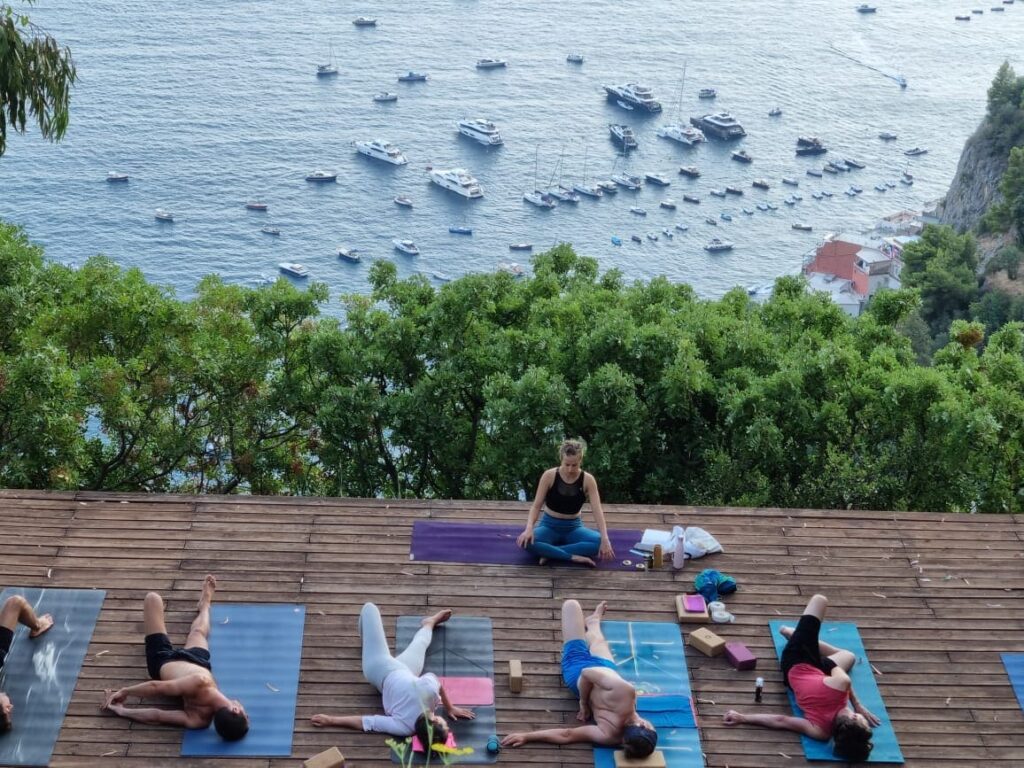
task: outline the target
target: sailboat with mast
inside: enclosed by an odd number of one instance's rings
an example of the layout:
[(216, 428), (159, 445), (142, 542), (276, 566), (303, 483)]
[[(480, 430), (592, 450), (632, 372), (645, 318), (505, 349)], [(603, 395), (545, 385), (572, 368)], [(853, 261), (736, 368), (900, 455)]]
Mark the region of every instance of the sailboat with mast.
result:
[(573, 185), (573, 190), (581, 195), (595, 198), (599, 198), (603, 196), (604, 190), (598, 186), (594, 185), (589, 185), (586, 183), (587, 175), (587, 162), (589, 146), (585, 146), (583, 177), (581, 182)]
[(539, 159), (539, 144), (535, 153), (534, 190), (523, 193), (523, 199), (527, 202), (539, 208), (550, 210), (556, 207), (557, 203), (554, 197), (540, 190), (537, 185), (537, 174)]
[(677, 105), (676, 122), (662, 127), (658, 129), (657, 135), (689, 146), (705, 141), (706, 137), (700, 129), (686, 123), (681, 117), (681, 108), (685, 82), (686, 66), (684, 62), (684, 67)]
[[(565, 149), (563, 145), (560, 157), (557, 165), (553, 171), (548, 185), (547, 192), (549, 195), (562, 202), (579, 203), (581, 198), (577, 192), (565, 186), (561, 182), (561, 177), (564, 159)], [(556, 173), (558, 176), (558, 184), (554, 183)]]
[(318, 78), (335, 76), (338, 74), (338, 70), (333, 52), (333, 46), (330, 46), (329, 51), (329, 57), (327, 63), (317, 65), (316, 74)]

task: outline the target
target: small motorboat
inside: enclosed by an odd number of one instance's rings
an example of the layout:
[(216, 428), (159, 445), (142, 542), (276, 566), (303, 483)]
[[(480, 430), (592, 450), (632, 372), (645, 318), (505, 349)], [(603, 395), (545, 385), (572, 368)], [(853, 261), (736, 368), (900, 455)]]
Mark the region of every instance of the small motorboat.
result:
[(616, 100), (616, 105), (625, 110), (630, 111), (634, 111), (634, 107), (630, 104), (622, 100)]
[(413, 204), (412, 200), (406, 196), (400, 195), (394, 198), (393, 202), (397, 205), (403, 207), (412, 208)]
[(822, 171), (814, 169), (807, 169), (806, 174), (813, 177), (820, 178), (823, 176)]
[(112, 183), (125, 182), (129, 182), (129, 175), (125, 173), (115, 172), (112, 171), (107, 173), (106, 181)]
[(724, 191), (728, 194), (736, 196), (743, 196), (744, 194), (743, 190), (737, 187), (731, 186), (726, 186)]
[(630, 212), (636, 215), (641, 216), (647, 216), (647, 212), (645, 209), (637, 207), (631, 207)]
[(376, 26), (377, 22), (377, 18), (360, 16), (353, 20), (353, 25), (361, 27), (369, 27)]
[(833, 197), (834, 192), (833, 194), (832, 192), (823, 190), (821, 193), (824, 197), (829, 198)]
[(328, 172), (323, 170), (317, 169), (305, 177), (306, 182), (323, 183), (334, 183), (337, 179), (337, 174)]
[(872, 14), (876, 12), (877, 8), (873, 6), (866, 4), (861, 4), (856, 7), (856, 12), (863, 14)]
[(773, 211), (778, 210), (778, 206), (777, 206), (770, 202), (766, 202), (767, 209)]
[(717, 94), (716, 89), (712, 88), (701, 88), (698, 93), (698, 97), (701, 99), (712, 99), (716, 98)]
[(309, 270), (303, 265), (299, 263), (289, 262), (283, 262), (278, 265), (281, 272), (294, 277), (301, 278), (305, 278), (309, 276)]
[(522, 278), (526, 273), (522, 266), (517, 263), (511, 262), (500, 262), (497, 266), (498, 271), (506, 273), (511, 275), (515, 278)]
[(618, 185), (612, 180), (603, 181), (597, 182), (596, 186), (602, 190), (606, 194), (617, 194), (618, 190)]
[(442, 283), (446, 283), (451, 282), (452, 278), (445, 274), (436, 270), (435, 272), (432, 272), (432, 277), (436, 280)]
[(428, 80), (428, 75), (425, 73), (416, 72), (411, 70), (398, 76), (397, 79), (400, 82), (423, 82)]
[(752, 182), (752, 186), (759, 189), (766, 190), (770, 189), (770, 184), (764, 179), (757, 179)]
[(745, 215), (752, 215), (754, 214), (754, 210), (743, 206), (742, 211)]
[(530, 251), (534, 248), (532, 243), (516, 243), (509, 245), (509, 250), (516, 251)]
[(696, 204), (700, 204), (701, 200), (699, 197), (691, 195), (683, 195), (683, 201)]
[(706, 223), (712, 226), (717, 226), (718, 223), (716, 219), (712, 217), (706, 217), (705, 220)]
[(730, 222), (734, 219), (731, 214), (727, 212), (721, 212), (720, 215), (721, 220)]
[(486, 58), (481, 58), (476, 63), (476, 68), (481, 69), (490, 69), (507, 67), (507, 61), (502, 59)]
[(279, 228), (268, 225), (262, 227), (260, 231), (265, 234), (275, 236), (280, 236), (281, 232)]
[(846, 164), (848, 168), (853, 169), (863, 169), (867, 166), (862, 162), (852, 158), (843, 158), (842, 162)]
[(906, 186), (912, 186), (914, 182), (912, 178), (904, 176), (900, 178), (900, 183)]
[(675, 225), (675, 229), (680, 232), (684, 232), (688, 231), (688, 225), (680, 223)]
[(791, 197), (789, 197), (783, 200), (783, 201), (785, 205), (790, 206), (795, 206), (795, 205), (797, 201)]
[(471, 227), (463, 225), (453, 225), (448, 227), (449, 233), (463, 235), (472, 235), (473, 231)]
[(653, 232), (650, 232), (646, 234), (647, 239), (653, 242), (654, 241), (658, 241), (659, 238), (657, 234)]
[(611, 236), (611, 243), (616, 246), (620, 246), (622, 245), (622, 241), (620, 237), (616, 236), (612, 235), (614, 236)]
[(887, 131), (885, 131), (878, 134), (878, 138), (884, 141), (890, 141), (895, 140), (899, 137), (895, 134)]
[(928, 153), (928, 149), (916, 146), (910, 149), (905, 150), (903, 154), (907, 156), (916, 156), (923, 155)]
[(660, 207), (669, 210), (676, 210), (677, 206), (675, 202), (671, 199), (666, 199), (659, 203)]
[(716, 197), (723, 198), (727, 195), (724, 189), (713, 189), (709, 191), (711, 195)]
[(768, 112), (768, 116), (773, 117), (782, 116), (782, 111), (780, 107), (775, 107)]
[(392, 242), (395, 249), (408, 255), (419, 255), (420, 251), (413, 241), (406, 239), (393, 239)]
[(630, 240), (636, 243), (642, 244), (643, 240), (642, 239), (639, 235), (632, 235)]
[(790, 226), (793, 230), (806, 231), (812, 231), (813, 227), (805, 223), (794, 223)]
[(888, 188), (884, 183), (879, 183), (874, 186), (874, 189), (879, 192), (885, 192), (889, 189)]
[(790, 177), (783, 177), (781, 180), (782, 184), (795, 187), (799, 185), (799, 181), (794, 178)]
[(762, 211), (766, 211), (770, 210), (769, 205), (764, 202), (760, 202), (756, 204), (757, 209)]
[(172, 213), (163, 209), (158, 208), (155, 212), (155, 218), (160, 221), (165, 222), (174, 222), (174, 217)]
[(718, 252), (732, 250), (734, 246), (732, 242), (720, 240), (719, 238), (713, 238), (708, 244), (704, 246), (704, 250), (711, 252)]
[(358, 263), (361, 261), (361, 257), (357, 249), (343, 246), (338, 246), (337, 253), (340, 258), (351, 263)]
[(820, 200), (823, 199), (823, 194), (820, 192), (813, 192), (812, 194), (812, 198), (816, 200)]
[(699, 169), (695, 166), (680, 166), (679, 173), (688, 177), (692, 178), (696, 178), (700, 177), (701, 173)]
[(731, 153), (732, 159), (740, 162), (750, 164), (753, 159), (751, 155), (744, 150), (736, 150)]
[(671, 182), (669, 179), (662, 174), (656, 173), (646, 173), (645, 177), (647, 181), (657, 186), (669, 186)]
[(574, 52), (567, 55), (566, 60), (568, 63), (581, 64), (584, 62), (584, 56), (580, 53)]
[(957, 15), (953, 18), (958, 21), (969, 21), (971, 20), (971, 16), (969, 15)]
[(666, 227), (667, 228), (663, 228), (662, 233), (665, 237), (669, 239), (673, 239), (674, 235), (670, 229)]
[(268, 210), (268, 204), (263, 202), (255, 201), (249, 201), (245, 203), (245, 207), (247, 210), (258, 211), (264, 212)]
[(834, 174), (833, 175), (838, 173), (838, 169), (830, 164), (826, 164), (822, 169), (824, 173)]
[(394, 102), (398, 100), (398, 95), (391, 92), (381, 92), (373, 96), (373, 101), (379, 103)]

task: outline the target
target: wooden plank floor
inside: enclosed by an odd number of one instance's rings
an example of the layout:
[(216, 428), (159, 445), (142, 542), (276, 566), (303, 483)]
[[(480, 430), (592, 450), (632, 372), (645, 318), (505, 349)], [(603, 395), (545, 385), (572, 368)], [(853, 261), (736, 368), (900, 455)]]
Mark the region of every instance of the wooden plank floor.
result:
[[(577, 704), (559, 684), (559, 603), (574, 596), (588, 609), (601, 598), (610, 601), (610, 618), (674, 621), (673, 599), (705, 564), (736, 576), (741, 590), (728, 601), (738, 621), (720, 632), (753, 648), (767, 687), (762, 712), (788, 712), (767, 629), (769, 618), (796, 616), (810, 595), (819, 590), (830, 596), (832, 618), (858, 622), (909, 767), (1024, 766), (1024, 719), (1003, 671), (999, 651), (1024, 652), (1024, 517), (623, 506), (607, 510), (612, 526), (638, 528), (701, 525), (718, 537), (727, 550), (680, 572), (618, 573), (545, 568), (414, 563), (408, 557), (411, 526), (417, 518), (522, 522), (527, 506), (516, 503), (188, 497), (0, 491), (0, 585), (105, 588), (108, 594), (51, 765), (132, 768), (223, 765), (232, 768), (284, 768), (336, 743), (354, 766), (391, 765), (380, 736), (314, 729), (308, 722), (314, 712), (375, 712), (380, 700), (360, 675), (356, 615), (368, 598), (379, 604), (392, 639), (395, 616), (452, 607), (462, 614), (490, 616), (494, 620), (499, 732), (572, 723)], [(167, 600), (171, 637), (180, 643), (188, 626), (202, 577), (209, 571), (219, 576), (219, 601), (300, 602), (308, 605), (293, 758), (222, 761), (179, 759), (180, 733), (172, 729), (141, 726), (99, 712), (103, 689), (145, 679), (140, 603), (148, 590), (159, 590)], [(735, 672), (721, 659), (708, 659), (687, 649), (690, 673), (699, 706), (707, 765), (725, 768), (767, 768), (806, 765), (794, 734), (752, 728), (726, 729), (719, 720), (728, 708), (752, 709), (752, 672)], [(530, 745), (501, 753), (503, 766), (592, 766), (591, 749)], [(527, 686), (521, 695), (510, 694), (500, 669), (509, 657), (523, 659)]]

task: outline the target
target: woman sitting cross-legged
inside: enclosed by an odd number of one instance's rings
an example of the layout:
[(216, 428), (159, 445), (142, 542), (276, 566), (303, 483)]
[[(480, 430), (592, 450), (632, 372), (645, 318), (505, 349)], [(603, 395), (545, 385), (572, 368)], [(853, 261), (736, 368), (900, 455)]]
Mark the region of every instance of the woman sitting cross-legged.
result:
[(444, 744), (448, 737), (448, 722), (434, 711), (441, 705), (451, 720), (462, 718), (469, 719), (476, 717), (472, 711), (452, 705), (439, 679), (432, 673), (422, 674), (426, 651), (430, 644), (434, 628), (451, 617), (452, 611), (447, 609), (425, 619), (407, 648), (397, 657), (391, 656), (379, 609), (374, 603), (365, 603), (361, 611), (359, 624), (362, 646), (362, 668), (365, 678), (381, 692), (385, 715), (351, 716), (314, 715), (311, 720), (314, 726), (335, 726), (370, 732), (379, 732), (404, 737), (415, 734), (423, 745)]
[(791, 689), (804, 716), (800, 717), (766, 714), (745, 714), (731, 710), (722, 717), (727, 726), (749, 724), (794, 731), (822, 741), (833, 738), (835, 755), (853, 762), (866, 760), (872, 749), (872, 728), (880, 724), (880, 720), (858, 701), (848, 673), (857, 661), (853, 652), (836, 648), (818, 639), (827, 604), (825, 596), (818, 594), (811, 598), (796, 628), (784, 627), (780, 631), (789, 640), (780, 659), (786, 685)]
[[(544, 472), (539, 481), (536, 495), (530, 510), (526, 526), (517, 539), (517, 545), (538, 556), (542, 565), (548, 560), (570, 561), (595, 566), (594, 557), (603, 559), (614, 557), (614, 551), (608, 536), (606, 524), (596, 481), (592, 475), (582, 470), (581, 465), (585, 450), (581, 440), (565, 440), (559, 448), (560, 465)], [(595, 531), (583, 526), (581, 513), (582, 505), (588, 500), (599, 530)], [(543, 505), (546, 511), (542, 518), (537, 522)]]

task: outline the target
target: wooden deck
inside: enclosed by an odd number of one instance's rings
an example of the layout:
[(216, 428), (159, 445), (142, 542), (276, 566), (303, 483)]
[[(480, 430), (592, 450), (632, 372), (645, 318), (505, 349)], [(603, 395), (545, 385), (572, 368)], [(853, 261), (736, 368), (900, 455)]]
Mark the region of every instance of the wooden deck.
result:
[[(523, 521), (527, 506), (513, 503), (264, 498), (211, 498), (0, 491), (0, 585), (105, 588), (106, 599), (51, 765), (132, 768), (223, 765), (233, 768), (293, 766), (330, 745), (338, 745), (353, 766), (391, 766), (380, 736), (312, 728), (308, 718), (316, 712), (353, 713), (375, 711), (380, 701), (360, 676), (356, 619), (360, 605), (370, 598), (380, 605), (391, 637), (396, 616), (451, 606), (463, 614), (491, 616), (494, 621), (499, 732), (572, 723), (577, 704), (559, 684), (559, 603), (577, 596), (588, 610), (599, 599), (610, 600), (610, 618), (674, 621), (672, 597), (692, 585), (695, 564), (680, 573), (601, 573), (564, 569), (413, 563), (408, 558), (411, 524), (418, 518)], [(637, 528), (700, 524), (719, 538), (727, 552), (701, 562), (736, 576), (741, 590), (728, 601), (738, 621), (721, 632), (752, 647), (767, 685), (763, 712), (788, 712), (766, 625), (770, 618), (795, 616), (816, 590), (830, 595), (832, 618), (858, 622), (909, 767), (1024, 766), (1024, 719), (1002, 668), (999, 651), (1024, 652), (1024, 517), (629, 506), (608, 508), (611, 526)], [(293, 758), (221, 761), (180, 759), (180, 732), (133, 724), (99, 712), (103, 689), (145, 679), (140, 608), (145, 591), (158, 590), (167, 600), (172, 638), (181, 642), (203, 577), (209, 571), (219, 576), (219, 601), (300, 602), (308, 605)], [(734, 672), (723, 659), (709, 659), (686, 649), (708, 766), (747, 768), (806, 765), (796, 735), (747, 727), (727, 730), (719, 721), (725, 709), (752, 709), (752, 673)], [(533, 745), (501, 753), (502, 766), (591, 766), (591, 749)], [(521, 696), (509, 693), (501, 668), (513, 656), (524, 661), (527, 685)]]

